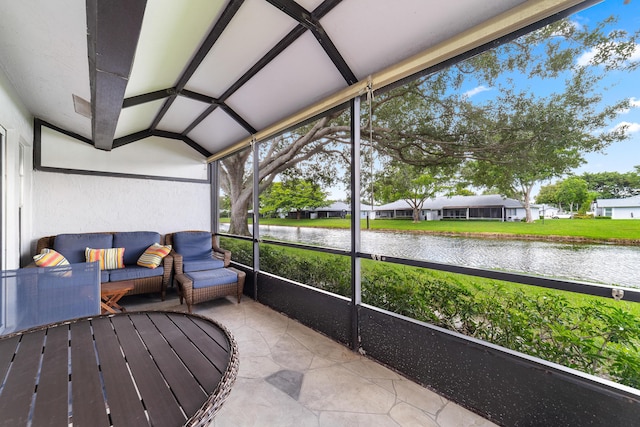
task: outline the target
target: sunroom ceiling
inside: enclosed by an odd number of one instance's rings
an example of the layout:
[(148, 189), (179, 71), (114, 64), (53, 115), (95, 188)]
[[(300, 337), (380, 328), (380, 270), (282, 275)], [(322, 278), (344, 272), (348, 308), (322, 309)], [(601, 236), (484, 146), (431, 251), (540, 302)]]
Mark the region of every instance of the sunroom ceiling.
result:
[[(531, 21), (514, 19), (522, 27), (583, 2), (576, 0), (495, 0), (491, 1), (463, 0), (443, 2), (439, 0), (185, 0), (33, 0), (25, 1), (1, 0), (3, 17), (0, 22), (0, 65), (31, 114), (70, 133), (92, 140), (98, 149), (111, 150), (155, 136), (183, 141), (207, 157), (224, 151), (264, 129), (371, 76), (451, 39), (474, 27), (481, 26), (508, 12), (533, 15), (535, 7), (542, 11)], [(93, 120), (75, 113), (72, 94), (92, 102)], [(131, 73), (118, 74), (127, 65)]]

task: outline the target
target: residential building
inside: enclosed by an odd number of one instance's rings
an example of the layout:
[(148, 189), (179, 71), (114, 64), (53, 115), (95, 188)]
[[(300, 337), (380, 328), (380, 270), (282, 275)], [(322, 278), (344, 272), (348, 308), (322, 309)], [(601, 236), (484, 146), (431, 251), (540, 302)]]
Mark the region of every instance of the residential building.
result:
[(595, 204), (595, 217), (608, 217), (614, 219), (640, 219), (640, 195), (631, 197), (619, 199), (596, 199)]
[[(526, 218), (526, 211), (522, 203), (514, 199), (503, 197), (499, 195), (480, 195), (476, 196), (444, 196), (426, 200), (423, 204), (419, 214), (421, 220), (441, 220), (445, 219), (472, 220), (518, 221)], [(391, 203), (376, 207), (377, 218), (413, 218), (413, 210), (410, 204), (405, 200), (399, 200)], [(537, 206), (531, 206), (531, 212), (532, 218), (537, 219), (539, 215)]]

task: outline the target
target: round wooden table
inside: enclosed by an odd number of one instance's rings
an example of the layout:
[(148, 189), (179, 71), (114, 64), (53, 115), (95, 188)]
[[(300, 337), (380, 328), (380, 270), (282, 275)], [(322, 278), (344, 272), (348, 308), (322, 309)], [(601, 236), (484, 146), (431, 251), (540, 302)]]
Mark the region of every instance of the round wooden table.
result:
[(84, 318), (44, 326), (0, 337), (0, 378), (5, 380), (0, 392), (0, 426), (51, 425), (96, 426), (154, 426), (207, 425), (228, 395), (238, 371), (238, 351), (236, 342), (228, 330), (220, 324), (202, 316), (184, 313), (158, 311), (123, 313)]

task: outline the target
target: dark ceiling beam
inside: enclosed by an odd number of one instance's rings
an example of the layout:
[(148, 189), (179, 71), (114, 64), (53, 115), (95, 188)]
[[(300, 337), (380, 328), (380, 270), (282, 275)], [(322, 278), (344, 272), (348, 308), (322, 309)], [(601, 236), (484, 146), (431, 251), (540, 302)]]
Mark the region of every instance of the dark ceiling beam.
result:
[(148, 129), (128, 135), (115, 139), (113, 144), (114, 148), (122, 147), (123, 146), (152, 136), (152, 132)]
[(148, 129), (143, 131), (142, 131), (119, 138), (114, 141), (114, 147), (120, 147), (140, 140), (154, 136), (164, 138), (182, 141), (197, 151), (205, 157), (209, 157), (213, 154), (186, 136), (173, 132), (157, 130), (152, 131)]
[(313, 20), (319, 20), (325, 16), (329, 12), (343, 0), (326, 0), (313, 10), (312, 15)]
[[(184, 88), (184, 87), (200, 65), (207, 55), (224, 30), (231, 21), (245, 0), (231, 0), (202, 44), (187, 67), (185, 71), (180, 77), (176, 85), (176, 90), (179, 94)], [(151, 127), (152, 130), (156, 128), (175, 100), (175, 96), (171, 96), (167, 100), (152, 122)]]
[[(292, 18), (296, 20), (303, 26), (311, 31), (342, 76), (349, 85), (355, 84), (358, 80), (334, 44), (325, 31), (317, 18), (293, 0), (266, 0), (271, 4), (279, 9)], [(322, 4), (318, 8), (323, 7), (316, 15), (324, 16), (329, 10), (329, 5), (334, 7), (339, 3), (333, 2), (326, 5)]]
[(218, 100), (214, 98), (207, 95), (202, 94), (188, 90), (184, 89), (179, 93), (183, 96), (197, 101), (198, 101), (209, 104), (218, 103)]
[(124, 95), (130, 74), (141, 29), (147, 0), (112, 0), (108, 1), (86, 0), (88, 54), (90, 77), (92, 121), (92, 137), (95, 148), (110, 151), (113, 147), (115, 131), (123, 104)]
[(219, 100), (223, 102), (228, 98), (253, 77), (282, 52), (287, 48), (305, 32), (306, 28), (300, 25), (298, 25), (281, 40), (242, 76), (234, 83), (220, 96)]
[(239, 124), (248, 132), (251, 134), (256, 134), (257, 130), (247, 122), (238, 114), (230, 107), (224, 103), (220, 103), (219, 106), (223, 111), (232, 118)]
[(200, 153), (204, 156), (208, 158), (213, 154), (204, 148), (191, 139), (183, 135), (182, 136), (182, 140), (188, 145)]
[(131, 97), (124, 99), (122, 107), (125, 108), (159, 100), (174, 95), (177, 93), (175, 88), (169, 88)]

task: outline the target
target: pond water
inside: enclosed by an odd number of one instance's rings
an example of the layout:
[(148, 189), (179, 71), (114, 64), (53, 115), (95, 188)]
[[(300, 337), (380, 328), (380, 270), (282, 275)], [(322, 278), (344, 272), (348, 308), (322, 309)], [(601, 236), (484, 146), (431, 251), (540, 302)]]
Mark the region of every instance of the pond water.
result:
[[(580, 244), (528, 241), (435, 236), (396, 232), (386, 232), (363, 230), (361, 234), (362, 252), (471, 267), (483, 268), (538, 275), (556, 278), (630, 287), (640, 287), (640, 246), (622, 246), (599, 244)], [(300, 227), (260, 226), (261, 238), (301, 243), (347, 250), (350, 248), (350, 230)], [(229, 224), (221, 224), (221, 230), (226, 231)]]

